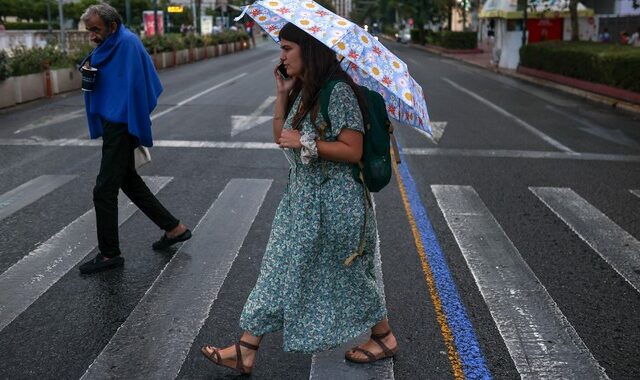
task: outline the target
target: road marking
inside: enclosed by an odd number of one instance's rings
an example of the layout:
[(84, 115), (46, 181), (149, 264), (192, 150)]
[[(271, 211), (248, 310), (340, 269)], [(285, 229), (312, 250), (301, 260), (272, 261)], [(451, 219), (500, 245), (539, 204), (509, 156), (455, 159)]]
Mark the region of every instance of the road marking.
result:
[(471, 96), (477, 100), (517, 123), (546, 142), (560, 150), (566, 152), (573, 152), (572, 150), (551, 137), (545, 134), (530, 124), (514, 115), (502, 108), (492, 103), (483, 97), (463, 87), (447, 78), (443, 78), (443, 80), (451, 85), (455, 88)]
[(633, 287), (640, 292), (640, 242), (580, 196), (569, 188), (535, 187), (528, 188), (551, 210), (625, 279)]
[(267, 108), (275, 101), (276, 97), (274, 96), (268, 96), (265, 100), (261, 105), (248, 116), (242, 115), (232, 115), (231, 118), (232, 125), (231, 134), (232, 137), (242, 132), (246, 131), (266, 122), (272, 119), (272, 116), (261, 116), (265, 109)]
[(474, 329), (467, 315), (466, 309), (461, 300), (434, 230), (425, 208), (420, 199), (419, 193), (407, 165), (397, 165), (393, 159), (392, 164), (405, 209), (414, 238), (417, 250), (436, 316), (447, 351), (447, 355), (452, 367), (452, 372), (454, 379), (477, 378), (487, 379), (492, 378), (476, 337)]
[(639, 197), (640, 197), (640, 190), (629, 190), (631, 193)]
[[(154, 140), (154, 147), (189, 148), (212, 148), (235, 149), (280, 149), (277, 144), (273, 143), (259, 142), (241, 142), (219, 141), (197, 141), (175, 140)], [(66, 146), (89, 147), (97, 147), (102, 145), (102, 140), (74, 139), (55, 139), (51, 140), (36, 138), (30, 139), (0, 139), (0, 145), (11, 146)]]
[(236, 76), (218, 84), (210, 88), (192, 96), (186, 99), (167, 109), (154, 114), (151, 116), (151, 120), (154, 120), (181, 107), (186, 104), (196, 99), (228, 84), (247, 75), (247, 73), (243, 73)]
[(51, 192), (77, 177), (77, 175), (42, 175), (25, 183), (6, 193), (0, 196), (0, 220), (5, 218), (24, 207), (34, 202), (50, 192)]
[(403, 148), (403, 154), (412, 155), (435, 156), (451, 156), (474, 157), (509, 158), (544, 159), (549, 159), (599, 161), (640, 162), (640, 155), (624, 155), (610, 154), (588, 153), (562, 152), (538, 151), (508, 150), (459, 149), (450, 148)]
[[(369, 339), (370, 332), (368, 331), (358, 337), (349, 341), (337, 348), (312, 355), (312, 359), (309, 380), (340, 379), (360, 380), (377, 379), (394, 380), (393, 359), (380, 360), (370, 364), (364, 364), (356, 366), (350, 365), (345, 361), (344, 356), (345, 352), (354, 347), (365, 342)], [(374, 262), (376, 273), (376, 278), (377, 286), (386, 304), (381, 263), (380, 246), (379, 236), (377, 233), (374, 255)], [(376, 207), (374, 198), (372, 197), (374, 211)]]
[(16, 134), (37, 129), (42, 127), (61, 123), (77, 118), (84, 116), (85, 112), (84, 108), (75, 111), (63, 114), (52, 116), (46, 116), (42, 118), (36, 122), (26, 125), (26, 126), (15, 131), (12, 133)]
[(627, 136), (625, 132), (619, 129), (607, 128), (601, 126), (589, 120), (576, 116), (571, 113), (563, 111), (553, 106), (547, 104), (547, 108), (561, 115), (582, 125), (583, 126), (577, 128), (584, 132), (608, 141), (622, 145), (636, 148), (640, 146), (635, 140)]
[[(95, 219), (95, 210), (90, 210), (75, 220), (0, 275), (0, 332), (96, 247), (97, 243)], [(138, 209), (120, 192), (118, 220), (120, 226)], [(172, 177), (145, 177), (151, 191), (155, 194), (171, 181)]]
[[(567, 159), (576, 160), (599, 161), (640, 162), (640, 155), (628, 155), (587, 153), (540, 151), (503, 150), (464, 149), (446, 148), (403, 148), (402, 153), (408, 155), (482, 157), (505, 158), (552, 159)], [(198, 141), (177, 140), (156, 140), (153, 147), (178, 148), (239, 149), (280, 150), (277, 144), (265, 142)], [(58, 146), (97, 147), (102, 145), (101, 140), (75, 139), (55, 139), (51, 140), (38, 138), (28, 139), (0, 139), (0, 146)], [(417, 129), (418, 132), (423, 132)]]
[(272, 180), (258, 179), (233, 179), (226, 186), (195, 228), (193, 238), (185, 243), (173, 257), (114, 336), (82, 377), (82, 379), (142, 378), (149, 379), (172, 379), (176, 377), (200, 329), (209, 316), (209, 312), (271, 185)]
[(518, 251), (472, 187), (466, 186), (431, 185), (438, 204), (485, 301), (518, 371), (522, 378), (584, 379), (607, 378), (603, 368), (599, 365)]

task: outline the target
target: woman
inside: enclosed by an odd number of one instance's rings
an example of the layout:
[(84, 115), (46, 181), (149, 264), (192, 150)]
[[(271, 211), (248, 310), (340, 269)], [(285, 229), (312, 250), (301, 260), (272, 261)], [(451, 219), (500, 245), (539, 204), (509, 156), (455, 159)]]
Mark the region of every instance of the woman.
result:
[[(369, 362), (393, 356), (398, 348), (386, 318), (386, 308), (375, 281), (373, 252), (376, 236), (375, 216), (371, 210), (365, 211), (366, 203), (363, 186), (352, 178), (351, 168), (361, 159), (364, 129), (361, 110), (364, 100), (358, 87), (341, 68), (334, 52), (289, 22), (280, 31), (281, 61), (290, 79), (284, 80), (276, 68), (274, 72), (277, 94), (273, 124), (274, 139), (288, 156), (290, 162), (289, 181), (282, 200), (277, 209), (258, 280), (246, 303), (239, 324), (245, 330), (239, 342), (224, 349), (207, 346), (202, 348), (203, 354), (216, 364), (237, 369), (244, 373), (251, 372), (257, 349), (263, 334), (283, 330), (284, 351), (311, 353), (333, 348), (357, 336), (371, 326), (371, 340), (347, 352), (345, 358), (355, 362)], [(327, 129), (316, 101), (321, 87), (329, 78), (341, 80), (333, 88), (328, 109), (330, 118)], [(365, 253), (345, 266), (345, 260), (358, 250), (361, 238), (365, 239)]]

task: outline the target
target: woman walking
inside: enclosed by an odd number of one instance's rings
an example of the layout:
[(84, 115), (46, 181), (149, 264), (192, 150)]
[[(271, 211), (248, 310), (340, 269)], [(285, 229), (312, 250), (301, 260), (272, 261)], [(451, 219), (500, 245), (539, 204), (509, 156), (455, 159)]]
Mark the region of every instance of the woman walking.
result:
[[(280, 30), (281, 62), (288, 80), (276, 68), (274, 72), (277, 95), (273, 125), (274, 139), (285, 151), (290, 163), (288, 185), (276, 213), (258, 280), (243, 309), (239, 325), (244, 331), (238, 343), (222, 349), (207, 345), (201, 349), (203, 354), (216, 364), (237, 369), (244, 373), (251, 372), (260, 341), (265, 334), (282, 330), (285, 351), (312, 353), (334, 348), (371, 328), (371, 340), (345, 353), (346, 360), (357, 362), (370, 362), (393, 356), (397, 349), (397, 342), (389, 327), (383, 298), (376, 285), (373, 256), (377, 228), (373, 211), (367, 203), (363, 186), (352, 178), (352, 166), (361, 159), (364, 127), (363, 116), (366, 105), (358, 87), (341, 68), (334, 52), (290, 22)], [(333, 87), (328, 106), (329, 120), (324, 121), (318, 102), (320, 89), (329, 79), (340, 81)], [(364, 254), (357, 255), (360, 239), (364, 239)]]

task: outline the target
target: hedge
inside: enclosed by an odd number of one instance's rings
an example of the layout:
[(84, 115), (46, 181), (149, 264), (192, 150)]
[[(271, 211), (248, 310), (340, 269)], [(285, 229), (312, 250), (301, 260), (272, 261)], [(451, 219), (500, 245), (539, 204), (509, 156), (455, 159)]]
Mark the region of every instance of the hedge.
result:
[(143, 37), (142, 41), (147, 51), (152, 55), (154, 51), (154, 47), (156, 53), (206, 46), (215, 45), (221, 43), (244, 41), (248, 41), (250, 36), (244, 31), (239, 31), (227, 30), (220, 33), (202, 36), (192, 35), (183, 36), (179, 34), (168, 34), (159, 36)]
[(445, 31), (440, 33), (440, 38), (439, 45), (445, 48), (450, 49), (473, 49), (477, 48), (477, 32), (453, 32)]
[(547, 41), (524, 46), (520, 50), (520, 65), (579, 79), (591, 82), (599, 83), (640, 93), (640, 49), (634, 47), (590, 42), (577, 42)]
[[(0, 51), (0, 80), (4, 80), (10, 76), (18, 76), (42, 72), (48, 67), (55, 69), (60, 68), (77, 66), (93, 49), (94, 45), (87, 43), (83, 43), (76, 46), (68, 53), (63, 52), (55, 45), (48, 45), (44, 47), (35, 47), (28, 49), (24, 46), (20, 46), (12, 50), (10, 58), (6, 53)], [(248, 36), (246, 32), (229, 30), (215, 35), (207, 36), (199, 36), (191, 35), (184, 37), (179, 34), (169, 34), (164, 36), (143, 38), (143, 44), (151, 55), (155, 46), (157, 52), (179, 50), (190, 47), (201, 47), (205, 45), (213, 45), (219, 43), (242, 41), (248, 41)]]

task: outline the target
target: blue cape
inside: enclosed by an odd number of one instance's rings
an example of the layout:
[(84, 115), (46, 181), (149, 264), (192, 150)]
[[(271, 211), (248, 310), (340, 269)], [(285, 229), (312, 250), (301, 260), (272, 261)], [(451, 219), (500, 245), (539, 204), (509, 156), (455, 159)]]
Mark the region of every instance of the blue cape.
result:
[(127, 124), (129, 133), (137, 137), (141, 145), (149, 147), (153, 146), (152, 139), (150, 114), (157, 105), (157, 100), (163, 89), (151, 59), (137, 35), (131, 32), (121, 25), (116, 32), (111, 35), (101, 44), (97, 46), (85, 60), (89, 59), (91, 66), (98, 68), (94, 91), (84, 93), (86, 110), (91, 138), (95, 139), (103, 135), (102, 119), (115, 123), (122, 123)]

